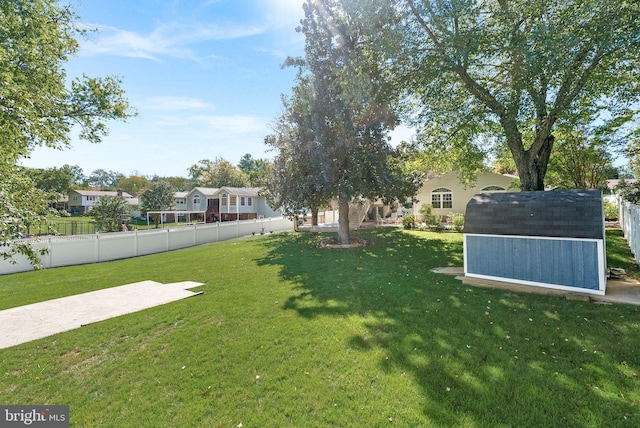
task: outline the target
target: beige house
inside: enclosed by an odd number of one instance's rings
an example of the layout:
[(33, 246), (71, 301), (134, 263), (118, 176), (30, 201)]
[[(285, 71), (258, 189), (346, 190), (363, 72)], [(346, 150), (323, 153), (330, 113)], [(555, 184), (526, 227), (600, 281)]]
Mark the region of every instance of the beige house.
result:
[(467, 185), (461, 182), (457, 171), (453, 171), (431, 179), (427, 180), (419, 191), (413, 201), (418, 201), (413, 205), (414, 214), (417, 216), (422, 205), (429, 204), (433, 206), (433, 215), (445, 216), (451, 213), (465, 213), (467, 203), (471, 200), (474, 195), (480, 193), (494, 192), (519, 191), (519, 188), (510, 187), (517, 177), (512, 175), (505, 175), (486, 172), (477, 175), (476, 182), (472, 185)]

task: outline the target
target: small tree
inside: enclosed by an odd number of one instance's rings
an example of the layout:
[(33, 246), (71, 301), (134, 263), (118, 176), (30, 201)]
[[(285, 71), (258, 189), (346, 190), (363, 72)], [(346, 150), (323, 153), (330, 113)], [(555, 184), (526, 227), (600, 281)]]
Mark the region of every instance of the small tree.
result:
[(122, 220), (130, 215), (130, 207), (125, 198), (115, 196), (103, 196), (95, 203), (89, 213), (89, 215), (95, 219), (103, 227), (106, 232), (120, 231)]
[[(140, 197), (142, 207), (142, 211), (145, 215), (150, 211), (155, 210), (153, 211), (169, 210), (174, 204), (175, 200), (174, 195), (174, 191), (171, 185), (166, 181), (161, 180), (153, 183), (151, 185)], [(157, 229), (160, 221), (160, 214), (154, 212), (151, 216)]]

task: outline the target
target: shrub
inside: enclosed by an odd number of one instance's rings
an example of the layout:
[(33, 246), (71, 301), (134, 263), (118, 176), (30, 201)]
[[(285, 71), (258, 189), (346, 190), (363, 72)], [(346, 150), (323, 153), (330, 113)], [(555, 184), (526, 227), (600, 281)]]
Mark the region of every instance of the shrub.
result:
[(424, 204), (420, 207), (419, 212), (421, 218), (419, 218), (420, 221), (429, 222), (433, 215), (433, 206), (429, 204)]
[(409, 214), (407, 215), (402, 217), (401, 223), (402, 222), (403, 229), (414, 229), (416, 226), (416, 222), (415, 215), (413, 214)]
[(460, 213), (454, 213), (451, 218), (451, 222), (453, 226), (456, 231), (460, 232), (463, 230), (464, 224), (464, 215)]
[(619, 213), (617, 204), (613, 202), (608, 200), (604, 200), (603, 202), (604, 214), (605, 220), (617, 221), (618, 219)]

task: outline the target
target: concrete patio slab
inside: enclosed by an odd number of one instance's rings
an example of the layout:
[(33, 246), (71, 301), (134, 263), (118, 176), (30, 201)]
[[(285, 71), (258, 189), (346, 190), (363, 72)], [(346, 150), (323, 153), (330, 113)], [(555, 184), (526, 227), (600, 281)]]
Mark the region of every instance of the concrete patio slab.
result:
[(66, 331), (72, 330), (91, 323), (157, 306), (200, 294), (188, 290), (204, 284), (188, 281), (169, 284), (163, 284), (152, 281), (143, 281), (125, 285), (66, 297), (0, 311), (0, 349), (6, 348)]

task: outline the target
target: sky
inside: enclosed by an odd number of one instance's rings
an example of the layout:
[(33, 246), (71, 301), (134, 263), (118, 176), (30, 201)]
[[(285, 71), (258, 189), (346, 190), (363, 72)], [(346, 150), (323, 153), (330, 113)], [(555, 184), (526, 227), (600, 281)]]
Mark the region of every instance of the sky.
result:
[[(270, 126), (282, 112), (281, 94), (288, 94), (295, 83), (295, 68), (281, 68), (286, 56), (303, 56), (305, 38), (295, 30), (304, 14), (300, 0), (72, 0), (80, 24), (96, 30), (80, 41), (80, 50), (65, 66), (69, 79), (86, 74), (91, 77), (118, 76), (123, 80), (122, 86), (130, 103), (139, 114), (125, 122), (109, 122), (109, 135), (99, 145), (80, 140), (72, 132), (72, 146), (64, 151), (38, 147), (22, 164), (34, 168), (60, 167), (66, 164), (80, 166), (86, 176), (98, 168), (130, 175), (188, 176), (188, 168), (203, 159), (223, 158), (236, 165), (247, 152), (255, 158), (272, 159), (275, 155), (263, 142), (265, 136), (272, 132)], [(394, 140), (406, 139), (402, 129), (395, 133)]]

